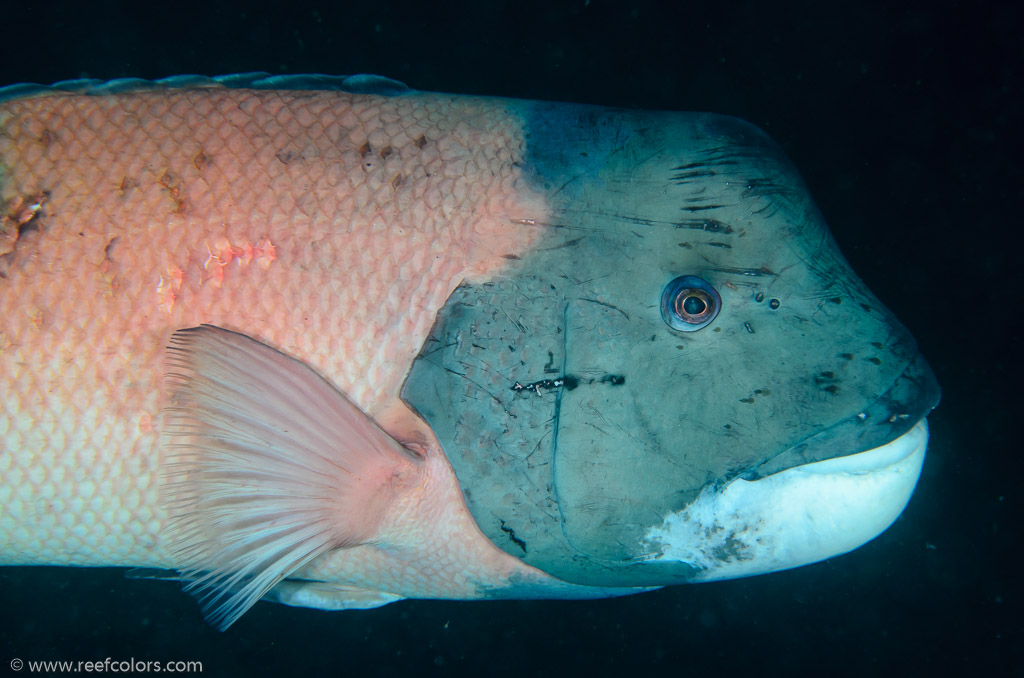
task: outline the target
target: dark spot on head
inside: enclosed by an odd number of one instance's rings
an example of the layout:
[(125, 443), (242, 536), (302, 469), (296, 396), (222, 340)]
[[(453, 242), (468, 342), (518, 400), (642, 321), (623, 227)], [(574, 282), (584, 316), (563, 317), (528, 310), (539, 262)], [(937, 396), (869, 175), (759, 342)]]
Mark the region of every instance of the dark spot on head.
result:
[(614, 386), (619, 386), (625, 383), (625, 377), (621, 375), (608, 374), (603, 376), (600, 380), (603, 383), (608, 383)]
[(769, 301), (769, 305), (772, 310), (777, 310), (780, 306), (780, 301), (774, 298)]
[(868, 304), (862, 302), (859, 304), (865, 311), (870, 312), (872, 311), (872, 307)]
[(738, 561), (749, 560), (751, 556), (747, 554), (747, 548), (743, 541), (737, 538), (734, 532), (725, 537), (725, 543), (715, 547), (712, 551), (712, 555), (720, 561), (726, 563)]
[(866, 360), (876, 365), (880, 365), (881, 364), (881, 360), (879, 358), (875, 357), (871, 357)]
[(503, 253), (502, 258), (509, 260), (517, 260), (521, 259), (521, 257), (515, 254), (504, 254)]
[(553, 351), (549, 350), (548, 353), (548, 362), (544, 366), (544, 373), (554, 373), (558, 371), (554, 367), (554, 356)]
[(835, 384), (831, 384), (822, 389), (832, 395), (836, 395), (839, 389)]
[(676, 223), (676, 227), (718, 233), (733, 233), (733, 229), (728, 225), (712, 219), (692, 219)]
[(517, 537), (514, 529), (507, 527), (505, 521), (499, 518), (500, 524), (500, 529), (507, 534), (508, 534), (510, 541), (517, 545), (526, 555), (527, 551), (527, 546), (525, 541)]
[(854, 358), (854, 354), (850, 353), (842, 353), (837, 355), (840, 357), (846, 360), (851, 360)]
[(877, 349), (882, 349), (884, 345), (880, 342), (871, 342), (871, 345)]
[(750, 404), (754, 403), (754, 398), (752, 397), (748, 397), (741, 399), (738, 401), (746, 404)]
[(835, 374), (831, 371), (824, 371), (820, 373), (821, 376), (828, 379), (833, 379)]
[(692, 249), (692, 244), (688, 242), (680, 242), (682, 243), (678, 243), (678, 246), (688, 249)]
[(841, 297), (833, 297), (828, 299), (829, 302), (835, 304), (840, 304), (843, 302), (842, 301)]

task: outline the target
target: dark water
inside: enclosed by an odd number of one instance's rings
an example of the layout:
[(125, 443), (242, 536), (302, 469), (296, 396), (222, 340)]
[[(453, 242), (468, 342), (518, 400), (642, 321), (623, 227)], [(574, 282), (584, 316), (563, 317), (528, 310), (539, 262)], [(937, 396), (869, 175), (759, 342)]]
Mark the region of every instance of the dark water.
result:
[(931, 418), (932, 443), (918, 490), (905, 513), (887, 533), (853, 554), (794, 571), (739, 581), (676, 588), (625, 599), (588, 602), (457, 603), (412, 601), (364, 612), (328, 613), (260, 604), (224, 635), (203, 624), (192, 601), (171, 584), (125, 580), (118, 570), (0, 568), (0, 672), (13, 659), (202, 660), (207, 675), (372, 674), (572, 675), (656, 673), (850, 675), (934, 672), (1024, 676), (1019, 568), (1022, 446), (1012, 420), (1021, 418), (1022, 197), (1022, 9), (952, 2), (861, 3), (824, 11), (817, 3), (690, 3), (669, 12), (654, 2), (479, 2), (441, 11), (426, 3), (339, 3), (271, 9), (234, 3), (193, 9), (176, 3), (89, 3), (0, 9), (0, 83), (67, 79), (249, 71), (385, 74), (421, 89), (735, 114), (762, 126), (781, 144), (804, 176), (853, 267), (917, 337), (944, 389), (943, 403)]

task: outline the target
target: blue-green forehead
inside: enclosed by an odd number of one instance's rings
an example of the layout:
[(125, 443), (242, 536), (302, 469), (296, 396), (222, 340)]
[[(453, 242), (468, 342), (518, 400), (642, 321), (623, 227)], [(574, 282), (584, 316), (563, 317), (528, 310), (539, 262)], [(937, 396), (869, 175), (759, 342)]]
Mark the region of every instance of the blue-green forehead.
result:
[(584, 190), (585, 182), (578, 179), (593, 181), (607, 165), (614, 150), (625, 148), (635, 131), (623, 119), (620, 113), (591, 106), (539, 102), (525, 105), (520, 112), (522, 118), (526, 148), (524, 173), (534, 182), (536, 188), (547, 194), (555, 206), (574, 204)]
[(639, 233), (659, 228), (677, 231), (684, 246), (695, 237), (702, 247), (722, 246), (710, 235), (756, 238), (779, 235), (782, 230), (817, 231), (797, 246), (816, 247), (827, 240), (827, 229), (807, 195), (801, 180), (776, 144), (756, 127), (739, 119), (715, 114), (637, 111), (568, 104), (517, 102), (512, 111), (521, 119), (525, 145), (523, 172), (533, 189), (542, 193), (556, 220), (563, 210), (578, 217), (604, 217), (595, 227), (609, 229), (633, 228)]

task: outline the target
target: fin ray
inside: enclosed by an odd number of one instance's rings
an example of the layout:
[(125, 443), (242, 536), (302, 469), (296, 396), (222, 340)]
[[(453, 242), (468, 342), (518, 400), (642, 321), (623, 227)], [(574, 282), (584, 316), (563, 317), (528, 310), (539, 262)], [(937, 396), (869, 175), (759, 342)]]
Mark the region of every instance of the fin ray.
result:
[(198, 597), (210, 622), (224, 630), (285, 577), (330, 550), (373, 541), (388, 504), (418, 477), (420, 457), (404, 448), (307, 365), (249, 337), (209, 325), (175, 332), (169, 344), (167, 381), (170, 389), (165, 446), (168, 457), (164, 470), (163, 501), (170, 514), (170, 546), (188, 590)]

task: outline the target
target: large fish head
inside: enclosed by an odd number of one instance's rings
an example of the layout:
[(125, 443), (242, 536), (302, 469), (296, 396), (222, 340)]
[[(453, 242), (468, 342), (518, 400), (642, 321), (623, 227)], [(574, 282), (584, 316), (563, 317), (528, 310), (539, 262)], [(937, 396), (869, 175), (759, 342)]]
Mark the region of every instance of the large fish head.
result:
[(851, 550), (883, 531), (903, 511), (919, 475), (927, 437), (925, 417), (938, 402), (938, 385), (909, 333), (858, 278), (841, 254), (801, 180), (776, 145), (755, 127), (733, 118), (703, 114), (644, 113), (552, 104), (509, 104), (524, 123), (528, 177), (549, 208), (544, 237), (492, 279), (463, 284), (450, 296), (408, 377), (402, 396), (431, 424), (457, 473), (467, 504), (483, 532), (499, 547), (544, 571), (573, 583), (606, 586), (648, 586), (743, 576), (793, 567)]

